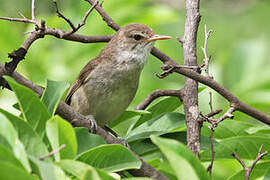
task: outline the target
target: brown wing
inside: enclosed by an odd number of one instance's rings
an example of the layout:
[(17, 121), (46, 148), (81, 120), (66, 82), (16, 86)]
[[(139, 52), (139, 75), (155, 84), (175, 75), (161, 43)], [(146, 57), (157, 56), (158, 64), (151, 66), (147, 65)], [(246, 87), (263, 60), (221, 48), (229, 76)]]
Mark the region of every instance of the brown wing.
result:
[(82, 86), (85, 80), (93, 69), (97, 66), (99, 59), (100, 58), (96, 58), (91, 61), (89, 62), (88, 63), (82, 70), (75, 81), (71, 86), (68, 92), (66, 97), (65, 102), (70, 105), (71, 101), (71, 98), (74, 93)]

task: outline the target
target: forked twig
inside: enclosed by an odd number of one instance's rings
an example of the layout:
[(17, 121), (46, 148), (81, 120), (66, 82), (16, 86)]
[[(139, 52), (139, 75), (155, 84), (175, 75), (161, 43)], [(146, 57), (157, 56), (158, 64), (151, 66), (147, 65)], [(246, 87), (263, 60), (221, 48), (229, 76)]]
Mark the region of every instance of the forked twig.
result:
[(243, 161), (239, 156), (239, 155), (233, 152), (232, 155), (232, 156), (236, 158), (236, 160), (240, 163), (243, 168), (244, 172), (245, 180), (249, 180), (251, 173), (258, 161), (264, 157), (264, 156), (268, 154), (268, 152), (266, 151), (262, 153), (263, 143), (260, 147), (256, 158), (253, 162), (250, 167), (247, 167)]
[(69, 31), (62, 33), (60, 38), (62, 38), (70, 35), (76, 32), (83, 26), (84, 26), (87, 19), (90, 14), (93, 10), (98, 4), (99, 3), (98, 0), (96, 0), (93, 4), (85, 14), (81, 22), (82, 23), (79, 23), (75, 28), (75, 26), (71, 21), (71, 20), (62, 14), (59, 9), (56, 0), (53, 0), (54, 3), (56, 8), (56, 12), (58, 16), (59, 17), (65, 20), (69, 25), (72, 29)]

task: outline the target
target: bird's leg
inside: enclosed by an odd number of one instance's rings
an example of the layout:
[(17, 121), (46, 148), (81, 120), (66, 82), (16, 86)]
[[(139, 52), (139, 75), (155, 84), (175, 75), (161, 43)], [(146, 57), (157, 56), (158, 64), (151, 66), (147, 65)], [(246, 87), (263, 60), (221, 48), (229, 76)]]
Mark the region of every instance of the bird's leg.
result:
[(120, 142), (120, 143), (129, 149), (130, 149), (130, 147), (126, 141), (113, 130), (109, 127), (105, 125), (102, 127), (107, 131), (109, 132), (117, 138)]

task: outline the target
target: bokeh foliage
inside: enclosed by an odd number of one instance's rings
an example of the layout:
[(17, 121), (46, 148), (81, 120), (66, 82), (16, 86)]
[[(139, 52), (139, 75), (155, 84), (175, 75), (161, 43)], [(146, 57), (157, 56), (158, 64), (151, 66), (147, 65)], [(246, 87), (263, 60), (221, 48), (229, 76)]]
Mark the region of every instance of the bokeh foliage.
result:
[[(201, 64), (203, 57), (200, 48), (204, 40), (203, 24), (214, 30), (208, 42), (208, 53), (212, 58), (210, 70), (213, 74), (215, 79), (246, 103), (265, 113), (270, 114), (270, 63), (269, 59), (270, 37), (270, 26), (269, 22), (270, 2), (266, 0), (243, 0), (236, 2), (232, 0), (201, 0), (201, 23), (198, 34), (198, 59)], [(97, 55), (105, 43), (93, 44), (84, 44), (65, 41), (48, 36), (35, 42), (30, 48), (25, 60), (20, 63), (17, 70), (36, 83), (45, 86), (47, 79), (72, 82), (80, 70), (89, 60)], [(129, 23), (136, 22), (148, 24), (156, 33), (170, 35), (175, 39), (159, 42), (155, 45), (180, 63), (183, 63), (183, 56), (181, 47), (175, 37), (183, 35), (185, 18), (184, 2), (173, 0), (169, 2), (160, 0), (117, 0), (111, 1), (105, 0), (103, 7), (114, 20), (121, 26)], [(135, 106), (151, 92), (156, 89), (178, 89), (183, 87), (184, 77), (174, 74), (161, 80), (154, 76), (155, 72), (161, 72), (160, 67), (161, 63), (151, 56), (144, 70), (137, 95), (129, 109)], [(0, 62), (6, 62), (8, 53), (19, 47), (27, 35), (22, 34), (33, 30), (32, 25), (4, 21), (0, 21)], [(38, 19), (45, 19), (48, 26), (69, 30), (67, 24), (56, 16), (52, 1), (45, 1), (37, 0), (36, 14)], [(18, 17), (18, 12), (22, 12), (25, 16), (30, 17), (31, 1), (27, 0), (20, 1), (16, 0), (0, 0), (0, 16)], [(75, 23), (80, 22), (89, 5), (83, 1), (69, 1), (59, 0), (59, 6), (62, 12)], [(86, 25), (78, 33), (89, 35), (101, 35), (114, 33), (102, 20), (97, 13), (93, 12), (88, 19)], [(232, 159), (224, 161), (221, 157), (215, 165), (214, 172), (215, 179), (221, 179), (241, 169), (240, 165)], [(3, 89), (0, 94), (0, 107), (13, 111), (12, 106), (16, 100), (14, 94)], [(199, 97), (201, 112), (209, 113), (209, 99), (208, 90), (204, 90)], [(241, 113), (235, 113), (235, 120), (248, 122), (262, 128), (262, 125), (253, 119)], [(214, 108), (228, 109), (228, 103), (214, 92)], [(128, 127), (130, 123), (126, 123), (117, 128)], [(177, 110), (182, 112), (182, 106)], [(261, 132), (256, 127), (254, 131)], [(208, 135), (206, 131), (204, 135)]]

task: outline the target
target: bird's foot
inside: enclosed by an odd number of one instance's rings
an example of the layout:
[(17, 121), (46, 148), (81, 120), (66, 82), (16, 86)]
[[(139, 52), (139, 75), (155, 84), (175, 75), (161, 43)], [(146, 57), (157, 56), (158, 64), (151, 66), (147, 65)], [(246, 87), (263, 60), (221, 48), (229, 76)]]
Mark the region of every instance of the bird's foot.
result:
[(89, 121), (90, 121), (91, 127), (90, 125), (91, 129), (90, 127), (90, 133), (94, 133), (95, 134), (97, 130), (97, 123), (93, 116), (92, 115), (88, 115), (89, 116), (86, 116)]
[(91, 115), (90, 115), (86, 116), (86, 117), (88, 121), (86, 123), (85, 121), (83, 122), (77, 119), (74, 119), (71, 121), (70, 122), (73, 127), (87, 127), (90, 133), (96, 133), (97, 129), (97, 123), (93, 116)]

